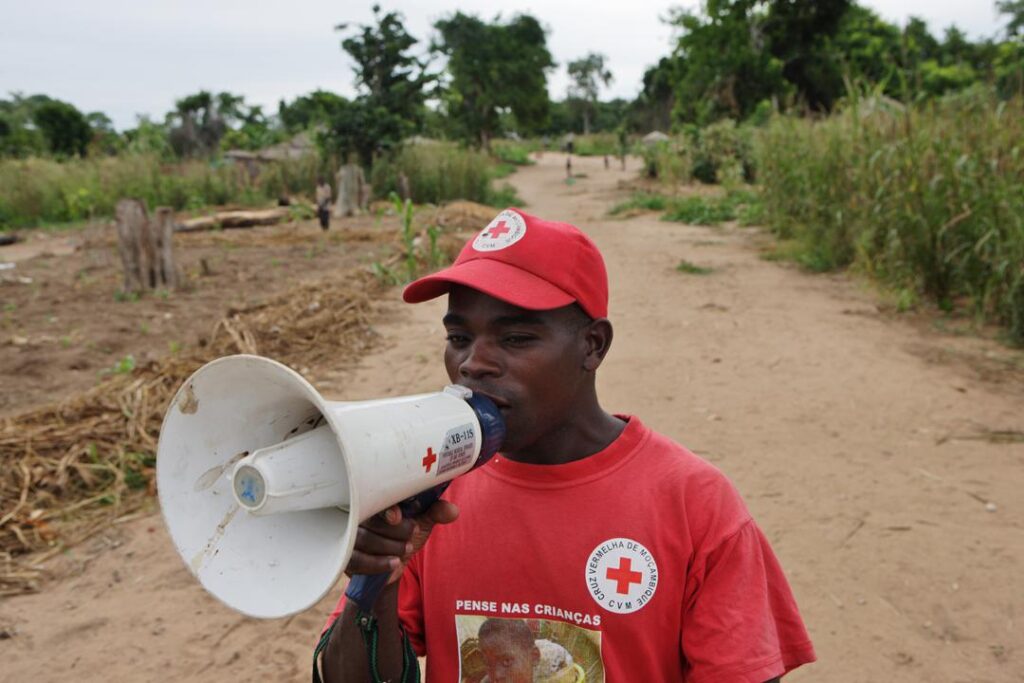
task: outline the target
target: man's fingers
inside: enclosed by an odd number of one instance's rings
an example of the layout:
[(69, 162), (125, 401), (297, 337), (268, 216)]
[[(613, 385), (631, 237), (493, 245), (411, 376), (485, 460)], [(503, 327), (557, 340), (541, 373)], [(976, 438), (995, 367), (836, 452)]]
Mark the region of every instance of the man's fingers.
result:
[(455, 521), (459, 514), (458, 507), (447, 501), (438, 501), (416, 518), (405, 518), (398, 507), (394, 506), (368, 520), (359, 527), (352, 556), (346, 570), (348, 575), (388, 573), (390, 583), (401, 575), (402, 568), (415, 551), (419, 550), (429, 537), (430, 531), (435, 524), (446, 524)]
[(391, 574), (402, 567), (401, 561), (398, 557), (381, 555), (367, 554), (359, 550), (354, 550), (351, 558), (345, 572), (347, 575), (366, 574), (370, 575), (386, 573)]
[(438, 524), (447, 524), (457, 520), (459, 513), (459, 509), (455, 504), (445, 500), (439, 500), (434, 504), (425, 512), (425, 516), (432, 522)]
[(359, 526), (361, 530), (368, 530), (381, 537), (396, 540), (406, 540), (411, 536), (415, 522), (413, 518), (400, 518), (395, 524), (388, 520), (389, 513), (383, 513), (371, 518)]
[(402, 520), (402, 512), (398, 505), (394, 505), (389, 508), (379, 515), (389, 524), (392, 525), (398, 525)]
[(355, 544), (355, 549), (363, 553), (373, 555), (403, 557), (410, 553), (412, 549), (410, 538), (411, 534), (396, 538), (382, 535), (371, 529), (360, 527), (357, 532)]

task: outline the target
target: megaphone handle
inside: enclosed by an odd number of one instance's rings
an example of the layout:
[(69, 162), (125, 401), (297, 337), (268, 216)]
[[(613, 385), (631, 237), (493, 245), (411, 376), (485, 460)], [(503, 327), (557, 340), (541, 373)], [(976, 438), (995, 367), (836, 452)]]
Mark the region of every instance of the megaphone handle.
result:
[[(389, 577), (388, 573), (366, 575), (362, 574), (353, 575), (347, 586), (345, 594), (348, 599), (354, 601), (363, 612), (370, 612), (378, 597), (386, 585)], [(426, 490), (399, 503), (404, 518), (419, 515), (439, 499), (450, 482), (446, 482), (435, 487)]]

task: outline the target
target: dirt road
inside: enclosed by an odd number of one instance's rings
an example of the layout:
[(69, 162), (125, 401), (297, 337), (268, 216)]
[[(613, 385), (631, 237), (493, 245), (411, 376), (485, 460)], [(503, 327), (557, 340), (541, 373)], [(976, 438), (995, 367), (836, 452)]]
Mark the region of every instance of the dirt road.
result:
[[(564, 156), (550, 155), (512, 178), (534, 214), (571, 221), (589, 231), (607, 257), (612, 286), (611, 316), (618, 335), (599, 379), (607, 409), (632, 413), (714, 462), (734, 480), (783, 561), (821, 660), (786, 679), (796, 681), (980, 682), (1024, 680), (1024, 444), (1013, 439), (1024, 427), (1024, 389), (1020, 381), (1021, 356), (989, 342), (943, 334), (925, 326), (878, 313), (876, 295), (846, 276), (811, 276), (758, 258), (753, 231), (693, 227), (661, 222), (655, 216), (610, 220), (605, 212), (622, 194), (615, 185), (629, 174), (605, 170), (600, 160), (576, 160), (575, 170), (589, 176), (564, 184)], [(63, 559), (73, 575), (38, 595), (6, 600), (0, 607), (0, 681), (146, 681), (155, 680), (307, 680), (312, 644), (334, 594), (317, 610), (284, 621), (258, 622), (232, 613), (202, 593), (172, 549), (156, 514), (116, 527)], [(386, 305), (378, 329), (388, 341), (353, 373), (339, 375), (319, 388), (329, 395), (357, 399), (432, 390), (443, 384), (441, 301), (419, 306)], [(706, 276), (687, 275), (674, 269), (681, 258), (714, 269)]]

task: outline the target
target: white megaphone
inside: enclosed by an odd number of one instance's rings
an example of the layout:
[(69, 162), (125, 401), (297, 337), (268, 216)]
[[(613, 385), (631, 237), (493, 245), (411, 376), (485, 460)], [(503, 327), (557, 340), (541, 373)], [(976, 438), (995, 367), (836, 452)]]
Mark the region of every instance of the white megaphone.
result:
[[(450, 386), (436, 393), (361, 402), (326, 401), (301, 375), (279, 363), (259, 356), (239, 355), (218, 359), (200, 368), (179, 389), (165, 415), (159, 440), (156, 469), (160, 505), (174, 544), (190, 569), (208, 591), (230, 607), (251, 616), (265, 618), (288, 616), (313, 606), (334, 586), (351, 557), (359, 523), (399, 502), (407, 514), (415, 514), (434, 502), (450, 480), (485, 462), (498, 450), (505, 434), (504, 422), (494, 402), (463, 387)], [(387, 575), (353, 578), (346, 593), (368, 611)]]

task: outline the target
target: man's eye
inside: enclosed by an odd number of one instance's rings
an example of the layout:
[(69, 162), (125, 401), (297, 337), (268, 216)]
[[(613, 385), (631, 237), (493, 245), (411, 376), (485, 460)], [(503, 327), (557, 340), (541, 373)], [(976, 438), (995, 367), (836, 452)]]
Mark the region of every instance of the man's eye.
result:
[(530, 335), (510, 334), (503, 338), (505, 343), (515, 346), (521, 346), (527, 344), (534, 339)]
[(468, 342), (468, 337), (464, 335), (455, 333), (450, 333), (446, 335), (446, 342), (453, 344), (463, 344)]

